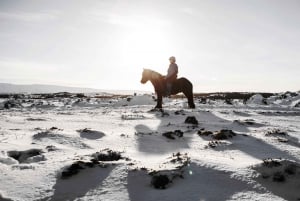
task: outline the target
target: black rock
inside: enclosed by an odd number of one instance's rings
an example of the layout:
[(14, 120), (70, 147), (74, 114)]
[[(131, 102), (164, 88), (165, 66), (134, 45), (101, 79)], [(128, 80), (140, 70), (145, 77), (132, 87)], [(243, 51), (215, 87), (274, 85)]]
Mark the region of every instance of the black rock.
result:
[(175, 137), (173, 136), (173, 132), (171, 131), (167, 132), (166, 132), (162, 134), (163, 136), (169, 139), (175, 140)]
[(193, 116), (188, 116), (185, 121), (186, 124), (189, 124), (198, 125), (198, 120)]
[(61, 174), (61, 178), (64, 179), (68, 178), (78, 173), (80, 170), (85, 169), (84, 164), (84, 162), (80, 161), (78, 161), (74, 163), (70, 166), (65, 169)]
[(228, 130), (225, 129), (221, 130), (216, 133), (212, 135), (213, 138), (217, 140), (224, 140), (229, 138), (233, 138), (231, 137), (236, 136), (236, 133), (231, 130)]
[(199, 103), (202, 104), (207, 104), (207, 99), (205, 98), (200, 98)]
[(46, 146), (46, 148), (48, 152), (56, 151), (59, 149), (57, 147), (53, 145), (48, 145), (50, 146)]
[(103, 150), (94, 154), (93, 155), (94, 159), (98, 161), (117, 161), (121, 159), (123, 159), (123, 157), (122, 157), (120, 152), (113, 151), (108, 149), (104, 149), (106, 150)]
[(24, 163), (28, 158), (33, 157), (39, 155), (43, 154), (42, 153), (42, 150), (38, 149), (29, 149), (31, 150), (19, 151), (9, 151), (7, 152), (9, 157), (14, 158), (14, 159), (19, 161), (19, 163)]
[(58, 130), (58, 128), (56, 127), (52, 127), (48, 130)]
[(158, 174), (160, 175), (153, 175), (151, 180), (151, 184), (154, 188), (159, 189), (165, 189), (170, 182), (171, 184), (171, 181), (167, 175), (162, 175)]
[(212, 131), (200, 130), (199, 130), (197, 134), (200, 136), (208, 136), (213, 134), (213, 132)]
[(282, 131), (279, 129), (274, 129), (270, 131), (269, 131), (264, 135), (269, 136), (275, 135), (274, 136), (278, 135), (283, 136), (287, 136), (288, 135), (287, 132), (283, 131)]
[(229, 105), (233, 105), (232, 100), (230, 99), (225, 99), (225, 103)]
[(77, 93), (75, 97), (80, 98), (85, 98), (86, 96), (82, 93), (78, 93), (78, 95)]
[(270, 159), (266, 159), (264, 160), (263, 161), (263, 165), (269, 168), (278, 167), (282, 165), (280, 161), (278, 160)]
[(183, 137), (183, 133), (184, 134), (181, 130), (176, 130), (174, 131), (174, 135), (175, 135), (179, 137)]
[(169, 139), (173, 139), (171, 140), (177, 139), (174, 137), (183, 137), (183, 133), (184, 134), (181, 130), (176, 130), (174, 131), (169, 131), (162, 134), (163, 136)]

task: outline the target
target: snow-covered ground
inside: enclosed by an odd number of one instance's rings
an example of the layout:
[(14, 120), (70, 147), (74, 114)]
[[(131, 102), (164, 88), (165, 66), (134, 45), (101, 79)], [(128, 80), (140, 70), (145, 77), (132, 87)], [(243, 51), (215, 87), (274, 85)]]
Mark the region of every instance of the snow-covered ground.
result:
[(300, 94), (279, 94), (266, 99), (259, 95), (252, 97), (246, 102), (234, 100), (229, 104), (221, 100), (208, 100), (206, 104), (202, 104), (196, 99), (196, 109), (187, 109), (186, 99), (164, 99), (164, 111), (151, 111), (155, 104), (151, 96), (135, 96), (127, 98), (89, 98), (85, 97), (34, 99), (0, 99), (0, 200), (98, 200), (169, 201), (233, 200), (300, 200)]

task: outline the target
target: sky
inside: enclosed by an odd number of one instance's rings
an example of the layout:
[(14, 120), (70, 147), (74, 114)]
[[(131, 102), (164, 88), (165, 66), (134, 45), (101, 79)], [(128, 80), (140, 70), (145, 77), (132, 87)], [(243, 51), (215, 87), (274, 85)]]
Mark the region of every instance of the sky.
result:
[(167, 73), (170, 55), (176, 57), (179, 70), (178, 77), (186, 77), (193, 83), (195, 92), (239, 91), (273, 92), (292, 91), (300, 91), (300, 0), (80, 0), (0, 0), (0, 82), (19, 84), (48, 84), (118, 90), (133, 90), (154, 91), (150, 82), (144, 85), (140, 83), (143, 68), (150, 68), (163, 74)]

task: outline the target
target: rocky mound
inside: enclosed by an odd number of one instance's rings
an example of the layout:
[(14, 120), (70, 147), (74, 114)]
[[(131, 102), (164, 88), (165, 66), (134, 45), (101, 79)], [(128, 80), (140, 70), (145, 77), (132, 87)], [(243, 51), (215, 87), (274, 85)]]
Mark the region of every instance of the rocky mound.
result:
[(258, 174), (255, 179), (263, 186), (274, 193), (283, 198), (287, 200), (299, 200), (300, 198), (299, 190), (300, 182), (300, 164), (293, 161), (281, 159), (266, 159), (261, 163), (253, 167), (252, 167)]
[(82, 170), (89, 168), (93, 168), (97, 166), (98, 167), (105, 168), (109, 165), (107, 164), (103, 164), (96, 160), (91, 160), (93, 161), (77, 161), (71, 164), (71, 165), (64, 168), (60, 175), (60, 178), (65, 179), (69, 178), (77, 174)]
[(70, 165), (65, 167), (61, 173), (60, 176), (62, 179), (66, 179), (71, 177), (72, 176), (77, 174), (82, 170), (84, 170), (90, 168), (98, 167), (103, 168), (107, 168), (107, 167), (112, 164), (105, 162), (108, 162), (117, 161), (125, 158), (120, 154), (122, 153), (118, 152), (108, 149), (104, 149), (91, 155), (91, 157), (90, 161), (85, 161), (79, 160), (81, 161), (76, 161)]
[(7, 153), (9, 157), (13, 158), (21, 163), (28, 163), (41, 161), (45, 160), (44, 154), (43, 156), (42, 154), (42, 150), (38, 149), (28, 149), (30, 150), (20, 151), (8, 151)]
[(232, 138), (237, 135), (234, 131), (225, 129), (222, 129), (222, 130), (214, 132), (203, 130), (199, 130), (198, 133), (199, 136), (211, 136), (213, 139), (218, 140), (224, 140)]
[(185, 123), (187, 124), (198, 125), (198, 119), (197, 121), (196, 117), (192, 116), (188, 116), (185, 120), (184, 124)]
[(106, 149), (102, 150), (99, 152), (97, 152), (91, 156), (94, 158), (91, 160), (95, 161), (93, 160), (100, 161), (117, 161), (123, 159), (124, 159), (121, 154), (121, 152), (113, 151), (109, 149)]
[(300, 96), (299, 92), (283, 92), (285, 93), (273, 94), (272, 96), (266, 97), (260, 94), (256, 94), (249, 98), (249, 99), (247, 102), (247, 104), (263, 105), (273, 105), (284, 106), (295, 107), (299, 107), (300, 101)]
[(184, 134), (181, 130), (176, 130), (174, 131), (169, 131), (162, 134), (162, 136), (163, 136), (169, 139), (176, 140), (174, 139), (179, 138), (183, 137), (183, 133)]
[(131, 96), (124, 99), (119, 100), (116, 104), (115, 102), (115, 106), (127, 106), (144, 105), (151, 105), (155, 104), (155, 102), (154, 98), (150, 95), (143, 95), (139, 96)]
[[(59, 144), (71, 146), (79, 148), (86, 149), (90, 148), (90, 146), (84, 143), (80, 137), (78, 137), (68, 136), (67, 134), (63, 134), (59, 133), (60, 129), (56, 129), (54, 126), (53, 128), (44, 130), (45, 131), (38, 132), (38, 133), (33, 135), (33, 139), (35, 140), (49, 142), (49, 141), (58, 143)], [(83, 135), (85, 135), (84, 133)], [(93, 137), (95, 137), (94, 135)]]
[(78, 130), (77, 131), (80, 135), (80, 137), (90, 139), (99, 139), (105, 136), (105, 134), (104, 133), (99, 131), (93, 130), (87, 128)]

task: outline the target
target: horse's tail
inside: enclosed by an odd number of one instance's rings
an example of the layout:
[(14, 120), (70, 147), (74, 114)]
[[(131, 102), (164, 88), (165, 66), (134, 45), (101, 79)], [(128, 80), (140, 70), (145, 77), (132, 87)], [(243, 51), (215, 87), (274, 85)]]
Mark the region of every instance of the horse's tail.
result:
[(190, 108), (195, 108), (195, 106), (193, 98), (193, 84), (187, 79), (183, 77), (184, 78), (179, 78), (178, 80), (180, 84), (180, 87), (182, 91), (188, 99), (188, 101)]

